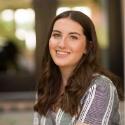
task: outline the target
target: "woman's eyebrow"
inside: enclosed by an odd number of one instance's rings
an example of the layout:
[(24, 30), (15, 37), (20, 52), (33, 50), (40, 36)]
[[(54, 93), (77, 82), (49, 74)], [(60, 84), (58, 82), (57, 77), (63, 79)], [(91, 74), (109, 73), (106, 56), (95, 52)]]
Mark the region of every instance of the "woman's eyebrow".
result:
[(51, 32), (55, 32), (60, 33), (62, 32), (58, 30), (54, 30)]
[[(77, 35), (81, 36), (81, 34), (77, 32), (70, 32), (69, 35)], [(54, 30), (51, 32), (55, 32), (60, 33), (62, 32), (58, 30)]]
[(81, 35), (81, 34), (77, 32), (71, 32), (68, 34), (73, 35), (71, 34), (76, 35), (82, 36)]

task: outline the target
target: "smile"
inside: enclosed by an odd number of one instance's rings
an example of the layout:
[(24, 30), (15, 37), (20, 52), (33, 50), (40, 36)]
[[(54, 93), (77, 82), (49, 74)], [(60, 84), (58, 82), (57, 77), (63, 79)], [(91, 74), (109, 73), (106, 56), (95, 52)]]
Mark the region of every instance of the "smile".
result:
[(56, 54), (59, 56), (66, 56), (70, 54), (70, 52), (64, 51), (56, 50)]

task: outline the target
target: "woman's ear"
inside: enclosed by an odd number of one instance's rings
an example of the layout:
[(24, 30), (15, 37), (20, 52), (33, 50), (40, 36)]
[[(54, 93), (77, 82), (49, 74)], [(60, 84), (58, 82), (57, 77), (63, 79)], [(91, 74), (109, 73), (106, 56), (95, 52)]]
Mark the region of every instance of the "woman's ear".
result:
[(87, 53), (87, 47), (86, 47), (83, 52), (84, 55), (88, 54)]
[(83, 53), (85, 54), (85, 55), (89, 53), (93, 46), (92, 41), (86, 41), (88, 42), (85, 49)]
[(87, 53), (88, 53), (92, 50), (93, 46), (93, 45), (92, 41), (89, 41), (87, 48)]

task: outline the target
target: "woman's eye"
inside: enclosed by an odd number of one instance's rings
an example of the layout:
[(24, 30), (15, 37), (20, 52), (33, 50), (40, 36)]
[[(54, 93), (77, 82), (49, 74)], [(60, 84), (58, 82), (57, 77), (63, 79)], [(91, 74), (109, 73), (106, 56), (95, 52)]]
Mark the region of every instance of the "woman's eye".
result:
[(77, 40), (79, 38), (76, 36), (71, 36), (69, 37), (73, 40)]
[(57, 38), (62, 37), (60, 36), (62, 35), (55, 33), (51, 35), (55, 38)]

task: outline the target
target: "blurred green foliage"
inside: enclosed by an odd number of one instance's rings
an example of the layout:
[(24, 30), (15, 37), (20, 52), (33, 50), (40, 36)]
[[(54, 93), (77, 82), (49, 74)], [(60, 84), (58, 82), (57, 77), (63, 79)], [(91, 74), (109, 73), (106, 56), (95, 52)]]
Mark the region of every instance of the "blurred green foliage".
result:
[(0, 20), (0, 36), (5, 37), (14, 37), (14, 25), (12, 21), (7, 22), (7, 21)]

